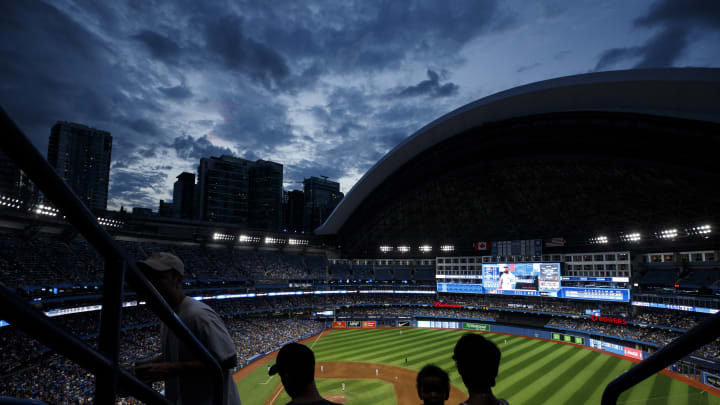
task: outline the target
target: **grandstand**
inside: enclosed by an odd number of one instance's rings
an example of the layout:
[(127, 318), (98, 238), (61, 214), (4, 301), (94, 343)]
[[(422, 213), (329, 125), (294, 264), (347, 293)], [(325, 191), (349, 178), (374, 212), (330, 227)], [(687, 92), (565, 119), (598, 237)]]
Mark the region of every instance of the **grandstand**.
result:
[[(180, 256), (187, 268), (184, 288), (189, 297), (206, 302), (222, 316), (236, 344), (240, 375), (268, 362), (268, 355), (286, 342), (326, 336), (328, 329), (358, 329), (331, 333), (330, 337), (362, 332), (372, 342), (374, 329), (413, 327), (419, 337), (429, 329), (474, 330), (541, 348), (539, 340), (556, 341), (541, 350), (549, 354), (562, 343), (574, 345), (571, 355), (579, 357), (590, 351), (603, 353), (593, 365), (609, 363), (607, 354), (639, 362), (667, 349), (674, 340), (707, 328), (720, 317), (720, 244), (718, 239), (720, 192), (720, 167), (716, 157), (720, 131), (720, 107), (713, 102), (720, 89), (718, 69), (668, 69), (655, 71), (607, 72), (558, 79), (524, 86), (474, 102), (426, 126), (379, 161), (359, 182), (306, 244), (293, 245), (287, 235), (224, 225), (118, 216), (102, 228), (130, 262), (164, 250)], [(70, 208), (56, 204), (67, 220), (0, 206), (0, 283), (6, 289), (91, 348), (103, 347), (102, 319), (111, 311), (100, 304), (114, 273), (104, 266), (109, 253), (93, 238), (86, 239), (87, 227)], [(5, 321), (10, 305), (0, 311), (0, 396), (35, 399), (51, 403), (97, 401), (101, 378), (52, 343), (24, 330), (27, 325)], [(142, 300), (135, 292), (144, 288), (129, 269), (126, 287), (116, 303), (123, 306), (118, 339), (118, 363), (128, 370), (135, 361), (159, 352), (157, 305)], [(706, 391), (709, 403), (717, 403), (720, 348), (717, 336), (706, 333), (689, 352), (669, 360), (662, 373), (682, 383), (676, 403), (687, 403)], [(451, 350), (458, 332), (433, 336), (433, 351)], [(140, 400), (116, 389), (110, 393), (119, 403), (136, 403)], [(389, 365), (396, 360), (393, 347), (383, 347)], [(338, 351), (318, 343), (330, 359)], [(511, 282), (501, 280), (506, 270), (514, 275)], [(586, 393), (599, 400), (601, 390)], [(626, 371), (619, 362), (611, 370)]]

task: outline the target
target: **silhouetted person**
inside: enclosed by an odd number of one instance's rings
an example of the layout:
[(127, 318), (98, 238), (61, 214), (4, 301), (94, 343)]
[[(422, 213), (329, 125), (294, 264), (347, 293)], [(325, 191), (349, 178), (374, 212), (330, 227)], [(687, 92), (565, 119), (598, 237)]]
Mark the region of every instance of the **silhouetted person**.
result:
[(427, 365), (417, 374), (417, 392), (424, 405), (444, 405), (450, 394), (450, 383), (448, 374), (445, 371), (434, 365)]
[(501, 355), (500, 351), (494, 343), (477, 334), (470, 333), (461, 337), (455, 346), (453, 358), (455, 360), (458, 371), (469, 393), (469, 398), (459, 405), (508, 405), (507, 401), (495, 398), (490, 387), (495, 386)]
[(281, 348), (277, 356), (275, 364), (270, 368), (269, 375), (279, 374), (283, 385), (288, 394), (292, 400), (288, 405), (294, 404), (319, 405), (340, 405), (335, 403), (328, 401), (321, 397), (315, 384), (314, 378), (315, 362), (314, 355), (311, 349), (304, 345), (296, 343), (289, 343)]
[[(223, 388), (225, 392), (225, 405), (241, 405), (240, 399), (230, 371), (238, 363), (235, 345), (220, 317), (208, 306), (185, 295), (181, 288), (184, 275), (184, 263), (176, 256), (165, 251), (154, 254), (146, 260), (138, 262), (137, 265), (181, 320), (219, 362), (224, 372)], [(161, 355), (153, 360), (135, 366), (135, 373), (138, 378), (147, 383), (160, 380), (165, 380), (165, 396), (172, 403), (182, 405), (212, 404), (215, 381), (209, 376), (214, 376), (212, 369), (204, 364), (194, 351), (182, 343), (163, 323), (161, 329)]]

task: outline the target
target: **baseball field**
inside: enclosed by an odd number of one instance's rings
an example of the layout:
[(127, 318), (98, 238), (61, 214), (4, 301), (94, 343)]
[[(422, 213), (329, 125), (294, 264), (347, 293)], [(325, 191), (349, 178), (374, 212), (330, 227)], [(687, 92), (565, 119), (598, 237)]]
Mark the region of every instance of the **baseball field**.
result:
[[(448, 404), (455, 405), (465, 399), (467, 392), (451, 358), (455, 342), (467, 331), (431, 329), (340, 329), (327, 331), (306, 343), (314, 351), (316, 358), (316, 380), (320, 393), (331, 400), (352, 405), (420, 404), (415, 389), (415, 375), (425, 365), (431, 363), (443, 368), (449, 373), (453, 387)], [(493, 390), (497, 397), (507, 399), (512, 405), (527, 404), (599, 404), (602, 392), (608, 382), (632, 366), (630, 361), (576, 346), (513, 336), (485, 333), (485, 337), (495, 342), (503, 353), (497, 384)], [(664, 375), (655, 375), (621, 396), (618, 403), (631, 405), (656, 404), (720, 404), (720, 397)], [(275, 361), (268, 357), (235, 374), (243, 405), (286, 404), (289, 400), (277, 376), (269, 377), (266, 368)]]

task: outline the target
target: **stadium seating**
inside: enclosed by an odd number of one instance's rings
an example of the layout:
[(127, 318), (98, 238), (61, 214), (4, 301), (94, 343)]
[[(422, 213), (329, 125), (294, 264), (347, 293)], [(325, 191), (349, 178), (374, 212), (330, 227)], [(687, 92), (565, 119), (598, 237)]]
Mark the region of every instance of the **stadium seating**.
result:
[(702, 288), (709, 288), (712, 284), (720, 279), (720, 269), (703, 269), (701, 270), (696, 270), (690, 271), (688, 275), (677, 282), (678, 288), (686, 290), (698, 290)]
[(408, 280), (412, 280), (411, 268), (407, 267), (395, 267), (394, 272), (393, 279), (397, 281)]
[(414, 274), (414, 280), (419, 281), (435, 281), (435, 268), (431, 266), (416, 266)]
[(386, 267), (376, 266), (375, 269), (375, 279), (378, 281), (389, 281), (393, 280), (393, 269), (390, 267)]
[(353, 279), (358, 280), (370, 280), (375, 278), (373, 274), (371, 265), (352, 265)]
[(351, 275), (351, 269), (349, 264), (332, 264), (329, 269), (330, 275), (330, 280), (345, 280), (350, 279)]
[(678, 276), (678, 268), (670, 268), (668, 269), (650, 269), (638, 282), (638, 284), (648, 289), (663, 288), (673, 288)]

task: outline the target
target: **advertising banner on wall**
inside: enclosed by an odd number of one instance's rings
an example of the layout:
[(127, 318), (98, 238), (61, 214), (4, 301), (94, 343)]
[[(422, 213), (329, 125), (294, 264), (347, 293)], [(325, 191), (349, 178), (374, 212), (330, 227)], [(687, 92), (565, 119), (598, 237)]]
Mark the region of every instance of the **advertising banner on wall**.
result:
[(575, 336), (562, 334), (560, 333), (552, 333), (552, 339), (561, 341), (583, 345), (584, 343), (584, 338), (582, 337)]
[(333, 328), (346, 328), (346, 322), (344, 322), (334, 321), (332, 325)]
[(625, 347), (624, 350), (624, 355), (627, 357), (633, 358), (639, 360), (643, 360), (642, 351), (633, 348)]
[(407, 321), (398, 321), (398, 327), (410, 327), (410, 322), (409, 320)]
[(475, 330), (490, 331), (490, 327), (488, 324), (468, 323), (463, 323), (462, 326), (463, 329), (470, 329)]
[(362, 327), (365, 328), (376, 328), (376, 322), (374, 321), (363, 321), (362, 323)]
[(361, 321), (347, 321), (347, 328), (360, 328), (361, 326)]
[(589, 346), (594, 348), (603, 350), (615, 354), (635, 359), (642, 360), (643, 358), (643, 351), (621, 345), (611, 343), (590, 338), (589, 341)]
[(702, 374), (703, 382), (707, 385), (720, 389), (720, 377), (717, 376), (706, 372), (702, 372)]

